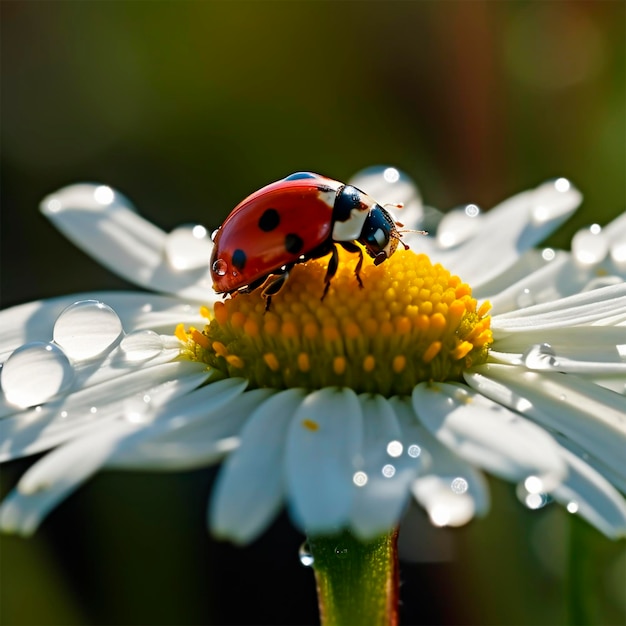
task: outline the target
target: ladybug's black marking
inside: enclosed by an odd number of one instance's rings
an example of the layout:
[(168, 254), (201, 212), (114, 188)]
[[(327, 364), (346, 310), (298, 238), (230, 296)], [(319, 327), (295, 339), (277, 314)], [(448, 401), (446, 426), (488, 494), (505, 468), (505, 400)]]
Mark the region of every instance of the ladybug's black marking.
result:
[(232, 256), (232, 265), (241, 272), (246, 264), (247, 258), (245, 252), (241, 249), (236, 249)]
[(288, 233), (285, 238), (285, 247), (288, 252), (292, 254), (299, 254), (303, 247), (304, 243), (301, 237), (294, 233)]
[(351, 211), (354, 209), (361, 209), (362, 205), (361, 198), (361, 192), (356, 188), (350, 185), (346, 185), (338, 191), (334, 206), (333, 217), (335, 221), (346, 222), (351, 216)]
[(284, 181), (288, 181), (304, 179), (316, 178), (318, 177), (314, 174), (310, 172), (296, 172), (284, 178)]
[(280, 221), (280, 216), (278, 210), (271, 208), (267, 208), (263, 213), (259, 219), (258, 224), (259, 228), (265, 232), (269, 232), (275, 229), (279, 225)]

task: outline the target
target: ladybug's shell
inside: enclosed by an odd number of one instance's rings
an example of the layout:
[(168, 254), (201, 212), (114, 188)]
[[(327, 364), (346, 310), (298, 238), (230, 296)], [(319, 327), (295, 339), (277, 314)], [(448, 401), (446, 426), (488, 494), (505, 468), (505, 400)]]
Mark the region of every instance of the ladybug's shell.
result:
[[(236, 206), (215, 235), (211, 264), (214, 290), (218, 293), (228, 293), (244, 287), (277, 271), (285, 265), (293, 264), (329, 240), (332, 235), (334, 196), (342, 183), (317, 175), (309, 178), (275, 182), (255, 192)], [(221, 271), (215, 271), (216, 264)]]

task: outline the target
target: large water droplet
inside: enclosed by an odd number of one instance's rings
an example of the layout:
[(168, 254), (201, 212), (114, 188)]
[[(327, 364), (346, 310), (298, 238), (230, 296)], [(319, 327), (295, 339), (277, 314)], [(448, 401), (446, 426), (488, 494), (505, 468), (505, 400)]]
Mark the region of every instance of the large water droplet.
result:
[(116, 312), (106, 304), (95, 300), (83, 300), (75, 303), (66, 308), (56, 320), (53, 331), (53, 339), (65, 352), (71, 358), (77, 360), (89, 359), (101, 354), (115, 343), (122, 333), (122, 324)]
[(523, 288), (519, 293), (516, 298), (516, 303), (519, 308), (523, 308), (534, 305), (536, 302), (534, 292), (529, 288)]
[(153, 358), (162, 352), (163, 344), (161, 337), (156, 333), (150, 330), (142, 330), (130, 333), (123, 338), (120, 344), (120, 347), (128, 361), (142, 361)]
[(69, 360), (62, 350), (54, 344), (41, 342), (34, 342), (24, 345), (14, 351), (3, 365), (0, 377), (0, 384), (8, 402), (23, 408), (34, 406), (47, 402), (68, 388), (74, 377), (74, 370)]
[(184, 225), (175, 229), (168, 234), (165, 241), (165, 252), (170, 265), (177, 270), (192, 270), (208, 266), (212, 248), (211, 240), (208, 232), (204, 226), (198, 225)]
[(314, 558), (309, 546), (306, 541), (300, 545), (298, 554), (300, 562), (306, 567), (311, 567), (314, 563)]
[(609, 252), (609, 241), (598, 225), (592, 225), (591, 227), (579, 230), (572, 239), (571, 248), (573, 256), (577, 263), (581, 266), (588, 266), (597, 264), (603, 261)]
[(372, 166), (357, 172), (348, 183), (362, 190), (369, 195), (377, 202), (382, 205), (388, 204), (393, 205), (400, 204), (404, 205), (400, 210), (392, 207), (392, 211), (397, 219), (409, 227), (414, 228), (422, 223), (424, 209), (421, 195), (417, 186), (407, 174), (397, 168), (389, 166)]
[(532, 193), (532, 219), (536, 225), (540, 225), (552, 220), (569, 215), (582, 201), (582, 195), (572, 184), (568, 179), (562, 177), (547, 182), (537, 187)]
[(437, 240), (440, 246), (444, 248), (450, 248), (458, 245), (475, 236), (481, 227), (480, 210), (478, 206), (474, 204), (468, 204), (468, 205), (454, 209), (444, 215), (437, 229)]
[(558, 361), (556, 353), (548, 343), (544, 343), (534, 345), (527, 349), (522, 356), (522, 362), (528, 369), (537, 370), (552, 370), (556, 369), (558, 365)]
[(220, 276), (224, 276), (227, 272), (228, 266), (227, 262), (223, 259), (216, 259), (212, 266), (212, 270), (216, 275)]

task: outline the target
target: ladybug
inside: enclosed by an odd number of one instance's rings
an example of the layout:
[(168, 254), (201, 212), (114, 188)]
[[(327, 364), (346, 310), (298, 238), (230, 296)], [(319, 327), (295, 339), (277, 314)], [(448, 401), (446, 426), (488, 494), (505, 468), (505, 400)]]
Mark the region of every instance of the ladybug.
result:
[(270, 307), (271, 298), (280, 291), (294, 265), (331, 254), (325, 278), (322, 299), (326, 296), (332, 279), (338, 268), (338, 245), (360, 257), (355, 268), (355, 274), (359, 287), (363, 286), (360, 276), (363, 259), (363, 250), (353, 242), (360, 242), (378, 266), (395, 252), (399, 242), (408, 247), (401, 239), (397, 226), (401, 226), (387, 210), (362, 191), (352, 186), (309, 172), (298, 172), (258, 190), (239, 203), (212, 237), (214, 245), (210, 265), (214, 290), (225, 295), (240, 292), (248, 293), (264, 285), (262, 294), (266, 299), (266, 310)]

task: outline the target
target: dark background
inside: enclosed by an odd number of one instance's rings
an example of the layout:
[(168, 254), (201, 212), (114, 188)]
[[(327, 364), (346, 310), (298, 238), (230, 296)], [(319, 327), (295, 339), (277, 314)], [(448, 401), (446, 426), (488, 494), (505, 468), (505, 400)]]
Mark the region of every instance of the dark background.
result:
[[(585, 194), (584, 208), (551, 239), (565, 247), (576, 229), (591, 222), (605, 223), (626, 208), (626, 4), (620, 1), (562, 2), (471, 1), (369, 2), (1, 1), (1, 231), (0, 296), (4, 307), (38, 298), (100, 288), (131, 288), (68, 244), (37, 212), (40, 198), (63, 185), (83, 180), (106, 183), (129, 195), (144, 215), (167, 230), (189, 221), (216, 227), (239, 200), (258, 187), (294, 171), (309, 169), (343, 180), (365, 166), (384, 163), (398, 166), (416, 179), (428, 204), (444, 209), (470, 201), (485, 207), (554, 176), (568, 176)], [(245, 550), (209, 540), (204, 524), (206, 503), (215, 469), (183, 474), (106, 473), (98, 476), (54, 512), (33, 539), (0, 538), (0, 622), (7, 625), (98, 624), (309, 624), (317, 621), (313, 574), (298, 563), (297, 550), (303, 539), (283, 517), (261, 540)], [(415, 510), (403, 531), (402, 623), (565, 624), (572, 572), (569, 554), (590, 567), (585, 601), (600, 624), (624, 622), (624, 544), (611, 543), (553, 506), (531, 514), (516, 501), (513, 487), (492, 481), (493, 509), (488, 518), (457, 531), (432, 531)], [(1, 476), (5, 494), (32, 460), (10, 463)]]

